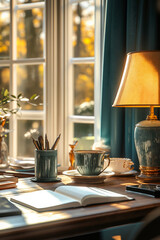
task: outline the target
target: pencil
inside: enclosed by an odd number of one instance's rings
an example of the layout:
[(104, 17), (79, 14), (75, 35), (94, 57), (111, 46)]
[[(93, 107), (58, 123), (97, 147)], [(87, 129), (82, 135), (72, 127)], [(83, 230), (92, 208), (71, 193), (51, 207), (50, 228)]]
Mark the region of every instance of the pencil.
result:
[(38, 144), (36, 140), (32, 137), (33, 143), (35, 146), (37, 150), (40, 150)]
[(60, 133), (59, 135), (56, 139), (51, 149), (51, 150), (55, 150), (56, 147), (60, 139), (61, 135)]
[(38, 137), (39, 144), (42, 150), (44, 150), (44, 144), (43, 137), (41, 136)]
[(47, 136), (47, 134), (45, 134), (45, 149), (48, 150), (49, 150), (49, 142)]

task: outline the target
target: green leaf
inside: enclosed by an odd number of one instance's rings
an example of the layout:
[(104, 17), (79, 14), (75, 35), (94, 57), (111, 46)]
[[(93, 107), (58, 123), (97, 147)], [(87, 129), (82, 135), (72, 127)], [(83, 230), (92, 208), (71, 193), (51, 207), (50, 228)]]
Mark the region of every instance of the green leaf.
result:
[(4, 91), (4, 95), (5, 97), (8, 96), (9, 92), (7, 89)]
[(22, 97), (22, 96), (21, 92), (17, 97), (18, 98)]
[(1, 93), (2, 96), (4, 93), (4, 88), (2, 88)]
[(32, 100), (36, 98), (37, 96), (37, 94), (33, 94), (30, 98), (30, 100)]
[(16, 98), (16, 96), (15, 95), (11, 95), (12, 98)]

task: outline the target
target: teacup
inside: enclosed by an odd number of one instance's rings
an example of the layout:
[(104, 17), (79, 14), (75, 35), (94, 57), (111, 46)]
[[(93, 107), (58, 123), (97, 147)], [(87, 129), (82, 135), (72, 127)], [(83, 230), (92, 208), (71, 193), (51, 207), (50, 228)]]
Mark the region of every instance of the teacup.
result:
[(126, 158), (110, 158), (110, 165), (108, 169), (110, 171), (112, 171), (116, 173), (122, 173), (130, 171), (134, 169), (133, 165), (135, 164), (130, 160), (132, 159)]
[[(76, 150), (74, 151), (75, 159), (75, 164), (78, 171), (81, 175), (90, 176), (98, 175), (101, 173), (109, 166), (110, 162), (109, 156), (105, 151), (95, 150)], [(106, 166), (104, 168), (104, 163), (106, 160), (105, 158), (109, 159), (108, 160), (108, 162)]]

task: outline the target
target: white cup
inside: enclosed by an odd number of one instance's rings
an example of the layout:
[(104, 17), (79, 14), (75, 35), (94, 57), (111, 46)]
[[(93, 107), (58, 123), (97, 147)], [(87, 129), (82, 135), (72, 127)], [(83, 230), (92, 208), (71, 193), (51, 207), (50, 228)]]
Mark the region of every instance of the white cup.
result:
[(107, 167), (107, 171), (112, 171), (116, 173), (122, 173), (130, 171), (134, 169), (133, 165), (135, 164), (130, 160), (132, 159), (126, 158), (110, 158), (110, 164), (108, 168)]

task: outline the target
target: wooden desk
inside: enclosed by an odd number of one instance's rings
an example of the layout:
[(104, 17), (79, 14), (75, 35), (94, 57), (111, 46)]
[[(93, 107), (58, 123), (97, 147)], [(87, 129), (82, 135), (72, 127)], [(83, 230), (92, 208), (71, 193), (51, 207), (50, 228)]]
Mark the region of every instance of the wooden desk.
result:
[[(17, 204), (18, 207), (22, 210), (23, 214), (22, 216), (6, 217), (0, 219), (0, 239), (6, 240), (7, 239), (39, 239), (60, 238), (74, 236), (99, 230), (109, 227), (126, 223), (134, 222), (141, 219), (154, 208), (160, 206), (160, 199), (156, 199), (151, 197), (130, 193), (126, 193), (127, 195), (135, 198), (135, 201), (130, 201), (118, 203), (96, 205), (83, 208), (69, 209), (61, 211), (53, 211), (41, 213), (38, 213), (28, 208), (23, 207)], [(18, 192), (23, 192), (34, 191), (40, 189), (49, 189), (54, 190), (57, 186), (65, 184), (76, 185), (71, 182), (70, 178), (64, 176), (60, 176), (63, 182), (59, 183), (38, 183), (40, 184), (33, 183), (28, 179), (19, 179), (18, 189), (6, 190), (0, 191), (0, 196), (5, 196), (9, 198)], [(99, 187), (125, 194), (125, 185), (137, 182), (134, 177), (125, 178), (119, 177), (112, 177), (106, 182), (97, 186)]]

